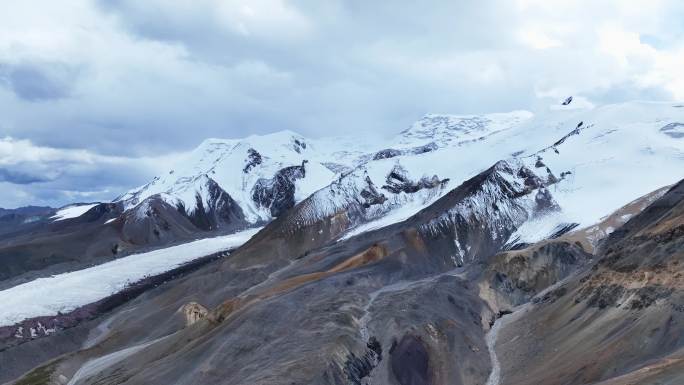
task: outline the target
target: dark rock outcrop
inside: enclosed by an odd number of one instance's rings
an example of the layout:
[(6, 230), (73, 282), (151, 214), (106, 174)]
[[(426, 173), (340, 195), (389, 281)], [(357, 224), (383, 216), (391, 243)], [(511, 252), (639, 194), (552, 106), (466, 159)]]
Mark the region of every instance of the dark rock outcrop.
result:
[(403, 154), (402, 151), (394, 149), (385, 149), (380, 151), (379, 151), (374, 155), (372, 159), (375, 160), (386, 159), (395, 157), (399, 156)]
[(195, 206), (193, 210), (189, 212), (186, 208), (181, 205), (178, 207), (179, 211), (185, 213), (193, 224), (199, 229), (205, 231), (220, 229), (227, 231), (235, 230), (246, 227), (247, 225), (242, 209), (232, 198), (229, 194), (222, 189), (213, 179), (207, 177), (203, 189), (204, 197), (198, 192), (196, 193)]
[(253, 148), (249, 148), (247, 157), (243, 171), (244, 173), (248, 173), (251, 169), (259, 165), (263, 162), (263, 159), (260, 153), (254, 149)]
[(345, 361), (343, 370), (347, 380), (350, 384), (359, 385), (364, 385), (364, 379), (368, 377), (382, 359), (382, 347), (375, 337), (371, 337), (367, 344), (367, 348), (362, 357), (358, 357), (352, 353), (351, 353)]
[(372, 160), (377, 160), (393, 158), (399, 156), (409, 154), (415, 155), (424, 153), (436, 150), (438, 147), (436, 143), (432, 142), (431, 143), (424, 145), (406, 149), (394, 149), (390, 148), (379, 151), (373, 155)]
[(307, 143), (302, 140), (296, 139), (295, 137), (293, 146), (294, 150), (298, 153), (300, 153), (303, 151), (307, 148)]
[(483, 274), (483, 278), (487, 286), (502, 296), (511, 307), (517, 306), (529, 301), (546, 288), (562, 280), (581, 269), (592, 261), (593, 255), (589, 254), (579, 245), (563, 240), (554, 240), (536, 245), (532, 245), (521, 250), (506, 251), (491, 258)]
[(425, 346), (420, 339), (410, 335), (404, 335), (397, 345), (392, 347), (390, 351), (390, 356), (392, 371), (395, 377), (400, 385), (428, 385), (432, 384), (432, 376), (430, 370), (430, 358)]
[(386, 184), (382, 186), (382, 189), (386, 190), (394, 194), (398, 194), (402, 192), (407, 193), (414, 193), (423, 189), (430, 189), (442, 186), (449, 180), (447, 179), (440, 180), (438, 176), (434, 175), (431, 177), (423, 177), (417, 181), (411, 180), (408, 176), (406, 170), (399, 165), (396, 165), (391, 172), (387, 175)]
[(383, 204), (387, 199), (385, 195), (378, 191), (370, 178), (366, 176), (366, 186), (360, 191), (360, 195), (363, 199), (362, 206), (364, 208), (369, 208), (374, 205)]
[(146, 199), (133, 209), (124, 213), (118, 225), (122, 241), (130, 245), (139, 247), (153, 245), (167, 244), (179, 239), (187, 238), (198, 230), (187, 215), (183, 207), (174, 207), (156, 195)]
[(306, 173), (305, 165), (307, 161), (304, 161), (301, 166), (293, 166), (284, 168), (280, 170), (270, 179), (259, 179), (252, 190), (252, 199), (260, 206), (268, 209), (273, 217), (278, 217), (295, 205), (295, 181), (305, 177)]
[(438, 147), (436, 143), (432, 142), (425, 145), (412, 148), (410, 151), (413, 154), (420, 154), (433, 151), (437, 149), (438, 149)]
[(684, 123), (674, 122), (676, 123), (670, 123), (664, 126), (660, 129), (661, 132), (673, 138), (684, 138)]

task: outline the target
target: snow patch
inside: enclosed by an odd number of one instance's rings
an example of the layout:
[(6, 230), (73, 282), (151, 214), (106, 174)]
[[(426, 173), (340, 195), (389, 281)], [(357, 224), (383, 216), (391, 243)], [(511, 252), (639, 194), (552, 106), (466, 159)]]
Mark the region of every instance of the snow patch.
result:
[(55, 213), (55, 215), (50, 218), (55, 221), (59, 221), (67, 219), (75, 218), (79, 217), (84, 214), (89, 210), (94, 207), (100, 203), (94, 203), (92, 204), (76, 205), (72, 205), (62, 208)]
[(548, 238), (558, 230), (560, 224), (567, 223), (567, 219), (563, 212), (559, 211), (553, 211), (529, 220), (525, 222), (511, 235), (507, 244), (512, 245), (518, 243), (526, 243), (531, 244)]

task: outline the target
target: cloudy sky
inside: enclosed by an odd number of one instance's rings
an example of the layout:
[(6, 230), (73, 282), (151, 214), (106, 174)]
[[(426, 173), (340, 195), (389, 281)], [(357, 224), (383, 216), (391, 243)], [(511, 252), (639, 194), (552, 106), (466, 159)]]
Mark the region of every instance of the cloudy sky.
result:
[(40, 204), (58, 205), (76, 201), (109, 200), (125, 190), (145, 182), (179, 154), (189, 150), (208, 137), (235, 137), (288, 129), (310, 136), (371, 132), (387, 136), (404, 129), (426, 112), (478, 113), (540, 108), (572, 94), (598, 104), (636, 99), (684, 100), (684, 3), (680, 1), (577, 0), (411, 1), (325, 0), (57, 0), (0, 0), (0, 207)]

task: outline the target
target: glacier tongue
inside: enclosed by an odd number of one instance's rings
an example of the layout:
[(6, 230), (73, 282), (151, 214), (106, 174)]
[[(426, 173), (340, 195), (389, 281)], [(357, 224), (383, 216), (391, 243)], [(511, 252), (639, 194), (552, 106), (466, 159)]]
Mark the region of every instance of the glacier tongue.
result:
[(214, 253), (238, 247), (250, 239), (260, 229), (252, 229), (230, 235), (198, 240), (180, 245), (132, 255), (102, 264), (84, 269), (35, 280), (0, 291), (0, 300), (6, 308), (0, 316), (0, 326), (12, 325), (25, 319), (69, 312), (81, 306), (97, 301), (117, 292), (142, 279), (167, 271), (198, 258)]

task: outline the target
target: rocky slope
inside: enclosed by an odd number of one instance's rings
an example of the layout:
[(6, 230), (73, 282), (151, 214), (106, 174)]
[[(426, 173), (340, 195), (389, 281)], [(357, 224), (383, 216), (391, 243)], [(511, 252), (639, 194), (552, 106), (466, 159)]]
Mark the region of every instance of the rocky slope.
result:
[[(32, 373), (50, 373), (47, 377), (71, 379), (73, 383), (249, 383), (389, 383), (393, 384), (484, 383), (492, 370), (485, 335), (502, 308), (497, 308), (482, 292), (480, 282), (492, 282), (490, 271), (527, 283), (515, 286), (523, 295), (506, 292), (507, 285), (493, 286), (514, 304), (526, 302), (547, 287), (587, 265), (593, 258), (580, 248), (559, 240), (528, 253), (531, 264), (493, 263), (501, 257), (493, 256), (504, 244), (505, 236), (540, 209), (548, 209), (550, 201), (545, 201), (523, 218), (518, 210), (471, 210), (470, 204), (484, 192), (499, 191), (496, 200), (504, 207), (519, 207), (514, 203), (529, 196), (533, 202), (543, 186), (526, 188), (525, 178), (511, 178), (522, 170), (500, 163), (450, 192), (427, 209), (401, 223), (322, 247), (312, 246), (300, 256), (290, 253), (301, 240), (282, 230), (284, 218), (275, 221), (228, 259), (139, 297), (102, 321), (108, 328), (88, 333), (80, 332), (83, 347)], [(209, 309), (206, 314), (188, 323), (187, 309)], [(461, 247), (469, 251), (462, 264), (450, 257), (458, 254)], [(538, 300), (540, 304), (553, 303), (560, 290)], [(503, 379), (507, 378), (506, 361), (502, 359)], [(16, 348), (30, 350), (29, 345), (41, 342), (37, 340)]]
[(684, 298), (682, 294), (682, 263), (684, 256), (684, 182), (680, 182), (662, 197), (609, 236), (598, 250), (597, 261), (590, 269), (574, 277), (558, 287), (506, 325), (499, 334), (500, 342), (497, 347), (502, 365), (502, 384), (536, 384), (595, 383), (618, 384), (648, 383), (675, 384), (684, 380), (684, 373), (681, 369), (682, 337)]
[(237, 140), (209, 140), (168, 173), (110, 203), (94, 205), (79, 215), (45, 222), (42, 229), (6, 241), (6, 247), (42, 247), (72, 254), (93, 247), (92, 258), (116, 254), (267, 224), (236, 252), (148, 284), (134, 296), (118, 296), (115, 307), (87, 307), (89, 314), (42, 337), (27, 336), (19, 324), (7, 326), (0, 354), (3, 365), (0, 381), (13, 379), (30, 370), (18, 383), (122, 384), (186, 383), (257, 384), (443, 384), (526, 383), (545, 384), (677, 380), (680, 351), (678, 309), (682, 185), (651, 192), (682, 178), (684, 143), (675, 133), (683, 112), (666, 103), (630, 103), (593, 109), (555, 109), (534, 115), (522, 112), (481, 116), (428, 116), (390, 141), (358, 150), (343, 141), (310, 140), (289, 132)]
[[(360, 381), (370, 375), (370, 369), (382, 362), (380, 349), (389, 354), (394, 336), (375, 329), (375, 318), (364, 317), (365, 312), (371, 314), (388, 296), (398, 294), (413, 295), (419, 303), (422, 290), (441, 290), (454, 320), (469, 326), (468, 336), (458, 333), (450, 323), (427, 326), (443, 316), (440, 304), (433, 304), (431, 315), (411, 315), (396, 332), (406, 335), (406, 349), (422, 345), (429, 335), (444, 327), (448, 339), (436, 341), (433, 348), (449, 353), (467, 337), (473, 348), (462, 352), (472, 368), (474, 378), (487, 377), (486, 350), (483, 344), (483, 308), (474, 287), (465, 280), (445, 273), (471, 265), (502, 247), (508, 237), (523, 222), (554, 205), (542, 178), (535, 176), (521, 163), (501, 162), (442, 197), (432, 206), (404, 222), (342, 242), (334, 243), (308, 238), (309, 230), (293, 233), (288, 215), (278, 218), (223, 263), (202, 269), (164, 290), (151, 291), (129, 305), (149, 309), (142, 313), (131, 313), (120, 319), (130, 326), (116, 325), (118, 338), (108, 340), (114, 350), (150, 333), (157, 335), (173, 334), (163, 340), (163, 355), (214, 357), (206, 363), (214, 369), (207, 373), (200, 368), (187, 368), (187, 382), (197, 381), (197, 375), (210, 382), (223, 378), (230, 382), (270, 382), (295, 369), (297, 378), (307, 378), (315, 383), (327, 376), (329, 381)], [(115, 378), (138, 377), (137, 381), (152, 381), (147, 372), (149, 361), (159, 357), (145, 353), (145, 357), (130, 356), (130, 360), (142, 364), (124, 368), (118, 365), (103, 367), (95, 374), (81, 368), (81, 374), (58, 370), (65, 376), (82, 376), (84, 383), (95, 381), (92, 376), (108, 378), (116, 372)], [(185, 318), (179, 310), (192, 301), (212, 310), (204, 320), (184, 328)], [(217, 365), (246, 347), (245, 343), (267, 330), (271, 337), (259, 336), (259, 347), (246, 348), (253, 354), (244, 354), (230, 366)], [(320, 238), (335, 239), (328, 218), (310, 226)], [(157, 370), (154, 377), (161, 381), (176, 376), (175, 366)], [(163, 320), (154, 331), (140, 327), (139, 318)], [(462, 375), (445, 361), (440, 373), (447, 379)], [(251, 370), (259, 360), (272, 361), (273, 369), (258, 373)], [(410, 332), (416, 317), (425, 317), (426, 329), (418, 334)], [(188, 338), (196, 342), (177, 352), (175, 343)], [(215, 341), (246, 337), (244, 342), (214, 345)], [(233, 322), (235, 317), (253, 317), (262, 321), (249, 323)], [(289, 352), (279, 358), (270, 354), (277, 345)], [(76, 355), (87, 360), (94, 352), (87, 349)], [(312, 354), (304, 352), (320, 352), (319, 362), (312, 364)], [(133, 341), (119, 338), (135, 330)], [(330, 297), (335, 295), (337, 303), (331, 308)], [(27, 349), (35, 340), (15, 349)], [(302, 345), (302, 338), (312, 343)], [(400, 357), (398, 367), (405, 366)], [(438, 359), (430, 353), (426, 358)]]

